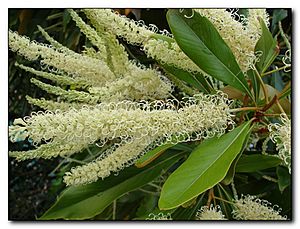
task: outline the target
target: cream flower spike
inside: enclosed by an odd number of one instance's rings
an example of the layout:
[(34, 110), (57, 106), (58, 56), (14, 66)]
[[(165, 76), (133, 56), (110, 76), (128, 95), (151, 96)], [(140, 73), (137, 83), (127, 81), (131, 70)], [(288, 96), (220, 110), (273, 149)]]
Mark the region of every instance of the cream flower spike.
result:
[(230, 11), (230, 12), (225, 9), (195, 9), (195, 11), (208, 18), (216, 28), (224, 40), (232, 51), (237, 60), (237, 61), (243, 72), (249, 70), (257, 58), (255, 54), (255, 46), (262, 33), (261, 30), (258, 19), (260, 16), (268, 26), (269, 24), (269, 19), (265, 9), (249, 9), (249, 15), (246, 19), (244, 15), (238, 15), (236, 11)]
[[(135, 21), (125, 17), (109, 9), (84, 9), (83, 11), (91, 21), (93, 25), (101, 31), (104, 27), (112, 33), (126, 40), (128, 43), (142, 46), (148, 57), (151, 57), (159, 60), (163, 63), (171, 64), (191, 72), (201, 72), (198, 66), (183, 53), (175, 41), (170, 44), (166, 41), (155, 39), (151, 37), (158, 32), (158, 28), (154, 25), (147, 26), (141, 21)], [(160, 31), (160, 34), (167, 38), (172, 38), (172, 35), (165, 31)]]
[(237, 220), (287, 220), (286, 216), (281, 216), (280, 213), (281, 209), (275, 210), (276, 206), (272, 207), (270, 203), (268, 201), (259, 199), (254, 196), (250, 196), (250, 195), (245, 196), (241, 195), (243, 196), (238, 200), (236, 200), (234, 205), (235, 209), (232, 213), (233, 214), (233, 218)]
[(219, 205), (218, 204), (215, 208), (211, 203), (210, 207), (206, 206), (202, 206), (198, 211), (196, 215), (196, 220), (227, 220), (223, 214)]
[(164, 220), (173, 220), (171, 214), (169, 213), (165, 214), (161, 212), (157, 214), (151, 213), (149, 214), (148, 218), (145, 219), (148, 220), (152, 220), (156, 221), (157, 219), (157, 221)]
[(154, 140), (151, 138), (145, 137), (142, 139), (137, 139), (127, 143), (123, 144), (117, 144), (107, 150), (99, 157), (94, 161), (82, 166), (78, 166), (74, 168), (72, 168), (70, 172), (66, 172), (64, 177), (64, 181), (68, 186), (73, 185), (82, 185), (94, 182), (98, 180), (99, 178), (103, 179), (107, 177), (112, 173), (116, 173), (121, 170), (131, 165), (135, 162), (137, 158), (151, 149), (152, 148), (148, 147)]
[[(196, 140), (224, 134), (227, 126), (233, 123), (229, 108), (230, 102), (224, 93), (220, 92), (218, 94), (212, 95), (206, 95), (200, 94), (187, 98), (181, 102), (174, 100), (147, 102), (133, 102), (127, 101), (106, 103), (102, 103), (94, 107), (84, 107), (79, 110), (71, 110), (64, 112), (56, 111), (55, 113), (50, 111), (34, 113), (29, 117), (23, 118), (26, 124), (25, 128), (28, 133), (28, 137), (34, 142), (38, 144), (42, 141), (48, 141), (57, 139), (63, 141), (74, 141), (80, 143), (93, 143), (99, 139), (104, 145), (109, 139), (120, 138), (125, 141), (128, 138), (140, 139), (147, 135), (154, 136), (158, 136), (164, 138), (166, 142), (175, 143), (186, 141)], [(19, 125), (14, 125), (10, 128), (15, 128)]]
[(282, 159), (285, 166), (289, 169), (289, 173), (291, 173), (291, 121), (285, 114), (281, 114), (281, 120), (282, 124), (277, 123), (268, 125), (268, 128), (270, 132), (270, 137), (272, 141), (276, 144), (276, 148), (279, 152), (278, 153), (278, 157)]
[(9, 46), (11, 50), (31, 61), (34, 61), (40, 58), (43, 59), (40, 61), (42, 65), (51, 66), (59, 70), (67, 73), (74, 77), (80, 77), (85, 78), (86, 81), (93, 85), (101, 85), (105, 82), (112, 81), (115, 79), (115, 76), (104, 62), (98, 59), (91, 58), (77, 53), (66, 53), (47, 45), (39, 43), (35, 41), (31, 41), (27, 38), (25, 36), (21, 36), (14, 32), (9, 31)]

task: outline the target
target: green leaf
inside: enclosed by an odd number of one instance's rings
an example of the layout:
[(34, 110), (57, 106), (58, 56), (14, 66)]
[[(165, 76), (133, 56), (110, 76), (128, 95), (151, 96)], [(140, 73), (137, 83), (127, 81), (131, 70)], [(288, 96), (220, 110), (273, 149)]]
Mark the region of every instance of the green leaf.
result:
[(249, 139), (251, 132), (249, 129), (247, 136), (245, 138), (243, 145), (243, 147), (240, 154), (235, 158), (228, 171), (225, 177), (222, 181), (223, 184), (228, 185), (233, 181), (235, 175), (236, 169), (236, 167), (237, 163), (242, 155), (243, 152), (248, 145), (248, 144)]
[(280, 166), (278, 166), (276, 171), (278, 179), (278, 186), (281, 193), (290, 185), (290, 179), (291, 177), (288, 171), (288, 169)]
[(165, 64), (161, 64), (162, 68), (168, 73), (173, 75), (179, 79), (187, 83), (200, 91), (205, 93), (209, 93), (213, 91), (213, 88), (209, 85), (204, 76), (200, 73), (193, 74), (186, 71), (182, 69), (176, 68), (176, 67)]
[[(219, 197), (225, 200), (232, 201), (233, 198), (231, 194), (227, 191), (226, 190), (221, 184), (218, 184), (216, 187), (216, 191), (215, 191)], [(231, 219), (232, 217), (231, 213), (232, 211), (233, 210), (231, 205), (230, 204), (226, 204), (224, 201), (220, 201), (220, 205), (223, 213), (227, 219)], [(227, 187), (228, 189), (228, 186)]]
[(261, 61), (257, 62), (256, 66), (260, 74), (263, 74), (273, 62), (279, 53), (279, 48), (278, 48), (276, 40), (273, 38), (271, 33), (261, 18), (259, 18), (259, 20), (262, 30), (262, 34), (256, 45), (255, 50), (255, 52), (262, 52), (262, 54), (259, 59)]
[(171, 152), (165, 154), (154, 163), (152, 163), (148, 166), (142, 169), (139, 169), (132, 166), (124, 170), (117, 176), (111, 176), (107, 178), (88, 185), (69, 187), (62, 193), (55, 203), (44, 215), (39, 218), (39, 220), (62, 219), (79, 220), (91, 218), (100, 213), (116, 199), (124, 194), (144, 185), (151, 181), (160, 175), (162, 171), (165, 171), (183, 156), (183, 152)]
[(276, 32), (273, 30), (277, 27), (275, 26), (278, 26), (278, 22), (281, 21), (287, 17), (287, 10), (283, 9), (274, 9), (272, 17), (272, 25), (271, 25), (273, 33)]
[(253, 172), (261, 170), (278, 166), (282, 161), (282, 160), (277, 157), (268, 155), (256, 154), (252, 154), (254, 155), (242, 155), (242, 156), (239, 160), (236, 166), (236, 172)]
[(181, 206), (175, 209), (174, 213), (172, 215), (173, 220), (195, 220), (195, 217), (197, 212), (201, 207), (201, 206), (205, 205), (207, 201), (204, 197), (205, 197), (205, 193), (204, 193), (198, 197), (195, 205), (187, 208), (185, 208)]
[(291, 81), (289, 81), (285, 86), (281, 92), (280, 91), (279, 100), (280, 100), (291, 94)]
[[(265, 88), (266, 88), (269, 99), (271, 100), (275, 95), (280, 98), (281, 93), (269, 84), (265, 84)], [(286, 98), (281, 98), (279, 101), (280, 104), (283, 109), (286, 113), (286, 114), (290, 115), (291, 113), (291, 105), (290, 101)], [(270, 109), (273, 113), (277, 113), (278, 114), (282, 113), (277, 104), (275, 103)], [(260, 97), (262, 100), (264, 96), (262, 90), (260, 92)]]
[(227, 94), (229, 99), (238, 99), (242, 101), (243, 101), (244, 97), (242, 93), (242, 92), (231, 86), (228, 85), (220, 89), (222, 91)]
[(232, 182), (236, 171), (236, 165), (238, 161), (242, 154), (241, 152), (234, 160), (229, 169), (225, 177), (222, 181), (223, 184), (228, 185)]
[(279, 73), (281, 72), (275, 72), (272, 74), (271, 83), (271, 84), (276, 90), (281, 91), (283, 90), (284, 86), (283, 78), (281, 74)]
[(141, 203), (138, 209), (137, 208), (136, 216), (139, 217), (143, 217), (150, 214), (157, 206), (158, 198), (158, 196), (154, 195), (147, 195), (141, 202)]
[(217, 137), (203, 141), (191, 154), (187, 160), (173, 173), (169, 177), (163, 186), (159, 202), (159, 208), (163, 210), (167, 209), (171, 209), (179, 206), (211, 188), (223, 179), (228, 171), (231, 164), (235, 158), (241, 151), (245, 138), (247, 135), (250, 127), (251, 121), (249, 121), (219, 138)]
[(157, 158), (168, 149), (175, 145), (173, 144), (166, 144), (161, 146), (160, 146), (148, 152), (140, 158), (139, 158), (135, 164), (135, 165), (137, 168), (141, 168), (147, 165), (153, 161)]
[(172, 9), (167, 12), (167, 19), (172, 32), (176, 41), (185, 54), (207, 74), (236, 88), (248, 94), (252, 99), (252, 95), (246, 81), (245, 77), (236, 61), (232, 52), (213, 25), (208, 19), (195, 12), (192, 18), (185, 18), (184, 13), (180, 13), (179, 10)]
[(255, 101), (257, 102), (259, 98), (260, 88), (260, 84), (257, 78), (255, 71), (252, 69), (250, 69), (247, 73), (248, 76), (251, 81), (252, 86), (254, 94)]

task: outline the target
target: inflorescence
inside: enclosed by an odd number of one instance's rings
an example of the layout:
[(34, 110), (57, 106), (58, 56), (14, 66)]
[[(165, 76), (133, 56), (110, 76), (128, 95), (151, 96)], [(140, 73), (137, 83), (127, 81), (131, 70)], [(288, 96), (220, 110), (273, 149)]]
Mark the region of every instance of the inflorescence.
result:
[[(45, 112), (32, 113), (30, 116), (15, 121), (14, 125), (10, 126), (10, 141), (23, 140), (27, 137), (36, 145), (46, 142), (51, 145), (60, 145), (62, 154), (69, 154), (64, 145), (70, 150), (70, 142), (75, 142), (79, 146), (84, 147), (97, 142), (98, 145), (103, 145), (112, 140), (118, 139), (119, 143), (113, 152), (106, 154), (96, 161), (84, 166), (87, 172), (96, 165), (100, 167), (97, 172), (97, 177), (103, 178), (109, 175), (111, 171), (116, 171), (123, 168), (126, 163), (133, 161), (146, 150), (149, 145), (153, 147), (169, 143), (175, 144), (181, 142), (194, 141), (222, 135), (229, 125), (234, 125), (229, 109), (230, 102), (224, 93), (220, 92), (214, 95), (207, 95), (199, 94), (192, 97), (189, 97), (182, 101), (172, 100), (163, 101), (159, 100), (151, 102), (135, 102), (125, 101), (114, 103), (102, 103), (95, 106), (84, 107), (78, 110), (74, 109), (63, 112), (58, 110), (54, 112), (49, 111)], [(68, 183), (87, 183), (95, 181), (95, 177), (89, 181), (83, 178), (81, 182), (74, 180), (78, 180), (78, 175), (84, 172), (74, 173), (82, 169), (77, 168), (68, 174)], [(33, 157), (30, 154), (13, 152), (11, 155), (21, 160)], [(55, 151), (49, 155), (41, 154), (40, 157), (51, 157), (60, 155), (60, 151)], [(106, 163), (111, 164), (106, 173), (98, 172), (105, 167), (101, 167)], [(111, 162), (117, 158), (118, 164), (113, 166)], [(74, 181), (69, 181), (72, 176)], [(38, 148), (35, 152), (40, 152)]]

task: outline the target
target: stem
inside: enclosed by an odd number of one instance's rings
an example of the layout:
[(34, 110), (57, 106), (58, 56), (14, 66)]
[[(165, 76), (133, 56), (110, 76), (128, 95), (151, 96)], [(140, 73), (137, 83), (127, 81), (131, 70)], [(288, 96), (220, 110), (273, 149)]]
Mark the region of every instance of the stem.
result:
[(229, 112), (237, 112), (244, 111), (253, 110), (254, 111), (262, 109), (259, 107), (243, 107), (241, 108), (230, 109)]
[(113, 209), (112, 220), (116, 220), (116, 205), (117, 201), (115, 199), (113, 202)]
[(277, 100), (277, 96), (275, 95), (269, 103), (263, 107), (262, 111), (265, 112), (266, 111), (273, 106), (273, 105), (276, 101)]
[(291, 81), (289, 81), (285, 86), (278, 96), (279, 100), (283, 98), (284, 96), (285, 98), (284, 94), (289, 90), (291, 90)]
[(156, 192), (151, 191), (143, 189), (144, 188), (139, 188), (140, 191), (153, 195), (158, 195), (156, 196), (160, 195)]
[(149, 183), (148, 184), (148, 185), (153, 187), (159, 190), (161, 189), (161, 187), (151, 182)]
[(280, 116), (282, 114), (262, 114), (265, 116)]
[(280, 20), (278, 24), (280, 32), (280, 33), (283, 38), (284, 41), (288, 49), (291, 50), (291, 45), (289, 41), (282, 28), (282, 25)]
[(262, 80), (262, 79), (259, 73), (255, 67), (254, 70), (256, 74), (257, 78), (259, 81), (263, 90), (264, 96), (267, 104), (268, 102), (269, 104), (268, 98), (267, 91), (263, 81)]
[(216, 196), (214, 196), (215, 199), (228, 203), (234, 205), (234, 203), (230, 201), (226, 200)]
[(62, 160), (57, 166), (57, 167), (54, 168), (49, 174), (54, 174), (65, 162), (66, 164), (66, 159)]
[(278, 99), (276, 99), (276, 103), (279, 108), (281, 112), (282, 113), (286, 115), (285, 111), (284, 110), (280, 104)]
[(84, 165), (85, 164), (87, 164), (85, 162), (74, 159), (66, 156), (61, 155), (61, 157), (65, 158), (66, 159), (70, 162), (73, 162)]
[[(64, 23), (60, 22), (59, 22), (55, 24), (48, 27), (44, 28), (45, 32), (47, 30), (49, 30), (58, 26)], [(39, 32), (39, 31), (35, 31), (34, 34), (40, 33)]]
[(87, 148), (86, 148), (91, 157), (93, 157), (94, 156), (92, 152), (90, 150), (88, 146)]
[(187, 94), (192, 95), (197, 94), (197, 92), (183, 83), (182, 82), (181, 80), (180, 80), (172, 74), (170, 73), (168, 73), (166, 74), (169, 79), (183, 92), (185, 92)]
[(278, 183), (278, 180), (272, 177), (265, 175), (264, 175), (261, 177), (269, 181), (276, 183)]
[(231, 183), (231, 186), (233, 193), (234, 200), (235, 198), (237, 201), (238, 197), (237, 190), (236, 190), (233, 180)]
[(214, 197), (214, 191), (212, 187), (209, 191), (208, 196), (207, 206), (210, 207), (211, 201)]
[(63, 16), (63, 13), (61, 12), (59, 13), (53, 14), (48, 16), (46, 19), (46, 20), (50, 20), (58, 18)]
[(273, 73), (276, 72), (283, 70), (287, 67), (285, 66), (275, 69), (272, 70), (264, 73), (260, 76), (263, 77), (265, 76)]

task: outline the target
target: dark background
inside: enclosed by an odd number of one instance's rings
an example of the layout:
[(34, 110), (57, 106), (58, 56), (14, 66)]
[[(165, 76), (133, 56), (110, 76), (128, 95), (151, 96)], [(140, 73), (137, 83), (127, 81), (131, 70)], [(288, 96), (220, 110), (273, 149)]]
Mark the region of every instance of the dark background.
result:
[[(47, 210), (54, 202), (57, 196), (65, 187), (61, 182), (61, 174), (54, 170), (62, 160), (58, 158), (51, 160), (37, 159), (21, 162), (9, 158), (9, 220), (34, 220)], [(62, 9), (9, 9), (9, 16), (8, 20), (10, 29), (40, 42), (46, 42), (37, 28), (37, 24), (43, 27), (51, 36), (64, 45), (75, 51), (80, 52), (83, 45), (88, 42), (75, 25), (66, 10)], [(8, 81), (9, 95), (8, 94), (9, 126), (15, 118), (23, 117), (39, 109), (27, 103), (25, 96), (29, 95), (34, 98), (51, 98), (52, 96), (44, 92), (30, 83), (31, 75), (14, 66), (15, 61), (34, 67), (39, 64), (34, 62), (28, 62), (9, 50), (9, 64)], [(159, 29), (165, 29), (169, 30), (165, 16), (167, 9), (118, 9), (121, 13), (126, 15), (131, 18), (145, 21), (145, 24), (153, 24), (157, 25)], [(274, 35), (278, 33), (278, 27), (275, 21), (282, 20), (284, 31), (291, 36), (291, 9), (271, 9), (267, 11), (271, 14), (271, 30)], [(268, 197), (270, 200), (275, 199), (278, 204), (284, 208), (284, 213), (290, 218), (291, 214), (290, 203), (291, 199), (290, 196), (291, 188), (285, 190), (286, 194), (285, 200), (277, 200), (282, 199), (276, 191), (270, 190), (273, 194)], [(127, 46), (132, 52), (142, 63), (147, 64), (153, 61), (148, 59), (139, 48), (128, 45)], [(9, 151), (22, 150), (26, 150), (34, 148), (27, 142), (11, 143), (9, 140)], [(279, 90), (283, 84), (282, 79), (278, 79), (273, 82), (268, 82)], [(255, 193), (255, 189), (260, 189), (262, 184), (253, 184), (254, 190), (246, 190)], [(286, 50), (282, 49), (279, 58), (279, 61)]]

